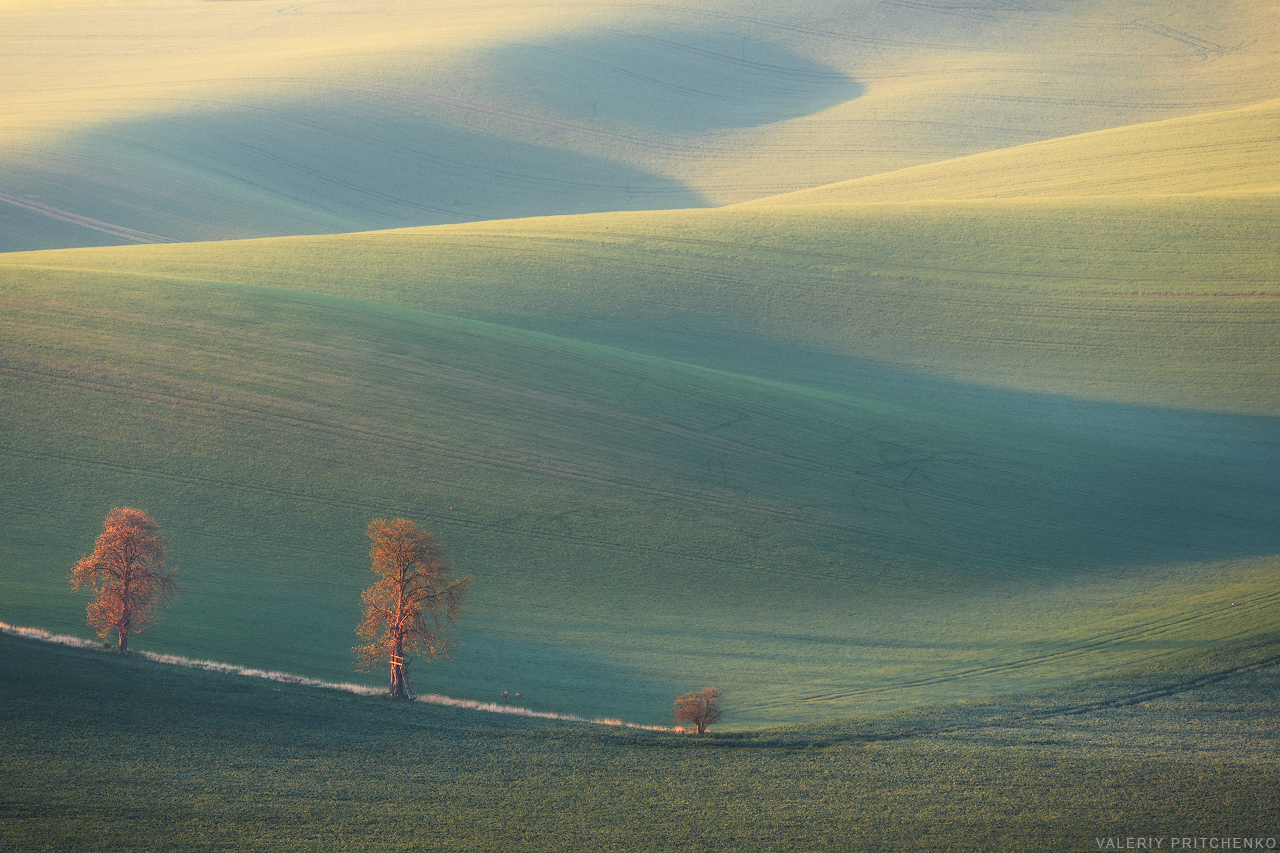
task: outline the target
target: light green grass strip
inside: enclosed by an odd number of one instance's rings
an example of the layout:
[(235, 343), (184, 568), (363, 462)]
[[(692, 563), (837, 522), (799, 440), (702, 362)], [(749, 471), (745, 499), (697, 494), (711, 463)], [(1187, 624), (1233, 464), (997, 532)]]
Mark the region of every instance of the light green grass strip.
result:
[(747, 202), (745, 206), (796, 205), (1041, 197), (1150, 196), (1209, 193), (1224, 194), (1280, 194), (1280, 100), (1271, 100), (1250, 107), (1111, 129), (1028, 144)]
[(174, 246), (125, 247), (0, 255), (0, 280), (19, 282), (19, 266), (100, 271), (116, 276), (239, 283), (310, 291), (479, 319), (749, 372), (783, 370), (797, 352), (820, 353), (1001, 387), (1174, 408), (1280, 414), (1280, 202), (1270, 197), (1200, 197), (743, 209), (559, 217), (361, 234)]

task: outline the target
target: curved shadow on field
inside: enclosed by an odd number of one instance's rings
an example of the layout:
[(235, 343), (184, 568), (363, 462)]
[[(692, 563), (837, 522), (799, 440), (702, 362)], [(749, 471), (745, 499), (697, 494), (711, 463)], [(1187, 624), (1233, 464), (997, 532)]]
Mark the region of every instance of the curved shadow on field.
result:
[(742, 35), (722, 32), (627, 32), (599, 29), (543, 42), (507, 43), (491, 50), (475, 65), (475, 72), (516, 102), (540, 105), (552, 113), (586, 123), (615, 124), (664, 132), (687, 133), (760, 126), (816, 113), (861, 96), (866, 89), (861, 83), (831, 68), (803, 58), (778, 45)]
[[(796, 577), (830, 577), (895, 584), (904, 560), (953, 570), (973, 581), (1023, 576), (1116, 575), (1128, 567), (1208, 562), (1280, 554), (1280, 418), (1170, 409), (1000, 388), (925, 374), (767, 338), (692, 326), (673, 316), (669, 327), (595, 320), (588, 329), (561, 318), (513, 324), (731, 373), (843, 396), (848, 407), (831, 407), (784, 391), (772, 402), (726, 391), (699, 396), (668, 386), (668, 405), (702, 410), (701, 424), (678, 430), (653, 418), (653, 427), (688, 444), (688, 455), (698, 461), (681, 475), (710, 496), (726, 490), (744, 495), (739, 511), (762, 524), (794, 525), (797, 539), (834, 557), (822, 567), (706, 554), (704, 559)], [(780, 537), (757, 538), (766, 548), (783, 547)]]
[[(856, 720), (840, 720), (743, 732), (713, 732), (703, 738), (662, 739), (660, 735), (625, 732), (624, 736), (697, 748), (747, 748), (770, 749), (823, 748), (844, 744), (856, 745), (921, 737), (969, 738), (987, 733), (1028, 743), (1061, 743), (1030, 738), (1043, 735), (1046, 724), (1061, 732), (1072, 718), (1087, 718), (1076, 725), (1101, 729), (1123, 723), (1145, 727), (1181, 728), (1193, 715), (1214, 714), (1215, 702), (1229, 691), (1233, 711), (1244, 718), (1265, 719), (1280, 676), (1280, 636), (1272, 631), (1207, 652), (1179, 656), (1165, 666), (1146, 672), (1134, 672), (1102, 679), (1082, 679), (1057, 688), (874, 716)], [(1180, 713), (1118, 720), (1113, 713), (1177, 698)], [(601, 732), (600, 737), (619, 736), (613, 732)]]
[(123, 121), (75, 132), (19, 159), (0, 161), (0, 180), (10, 203), (0, 203), (0, 251), (343, 232), (561, 214), (705, 207), (708, 199), (684, 183), (646, 170), (644, 162), (699, 153), (683, 135), (764, 125), (818, 112), (863, 94), (861, 83), (765, 41), (722, 33), (631, 33), (599, 30), (540, 43), (507, 43), (471, 54), (458, 65), (396, 77), (338, 82), (323, 91)]
[[(314, 386), (318, 407), (300, 412), (286, 397), (245, 397), (234, 377), (206, 376), (216, 400), (200, 384), (162, 390), (6, 364), (0, 377), (54, 399), (126, 400), (146, 411), (188, 410), (210, 427), (229, 422), (312, 463), (331, 456), (337, 468), (313, 470), (314, 482), (261, 475), (235, 479), (175, 456), (108, 468), (120, 474), (197, 485), (235, 500), (278, 499), (360, 514), (384, 510), (385, 503), (353, 498), (337, 473), (351, 458), (408, 459), (385, 473), (413, 498), (402, 509), (496, 543), (511, 538), (530, 548), (571, 549), (593, 566), (600, 557), (662, 565), (654, 580), (696, 565), (710, 577), (772, 577), (783, 583), (908, 585), (926, 576), (935, 587), (964, 588), (1015, 578), (1115, 577), (1130, 567), (1210, 562), (1280, 554), (1280, 423), (1269, 417), (1180, 411), (994, 388), (920, 374), (774, 341), (735, 336), (661, 334), (598, 323), (591, 333), (610, 338), (606, 349), (484, 323), (312, 294), (226, 287), (227, 296), (241, 305), (203, 346), (266, 358), (284, 382), (274, 347), (286, 344), (312, 355), (289, 368), (304, 389), (313, 370), (339, 378), (361, 399), (401, 387), (398, 401), (358, 428), (324, 398), (329, 385)], [(467, 482), (528, 482), (571, 491), (557, 501), (447, 513), (417, 496), (419, 478), (436, 479), (435, 466), (446, 463), (466, 471)], [(295, 325), (266, 350), (249, 316), (270, 314), (288, 304)], [(10, 444), (6, 451), (40, 464), (80, 466), (75, 454)], [(438, 396), (460, 395), (467, 405), (438, 412), (431, 408)], [(175, 327), (185, 346), (211, 333)], [(219, 456), (233, 467), (244, 451), (233, 443)], [(487, 487), (476, 485), (475, 503), (491, 503)], [(631, 353), (663, 355), (666, 362), (638, 361)], [(157, 317), (153, 334), (171, 334)], [(528, 323), (554, 335), (553, 324)], [(683, 364), (715, 369), (690, 373)]]
[[(366, 570), (360, 532), (371, 517), (409, 516), (437, 532), (478, 583), (465, 660), (431, 669), (439, 692), (486, 697), (510, 687), (569, 711), (621, 708), (631, 720), (666, 711), (672, 694), (715, 677), (761, 720), (893, 705), (900, 697), (977, 695), (1114, 662), (1181, 650), (1192, 639), (1268, 624), (1277, 600), (1267, 565), (1236, 568), (1208, 564), (1280, 552), (1280, 423), (1274, 418), (1199, 413), (1087, 401), (974, 386), (744, 337), (616, 335), (611, 348), (429, 313), (295, 291), (147, 279), (134, 286), (97, 272), (62, 272), (69, 287), (8, 292), (12, 339), (0, 377), (6, 400), (0, 469), (4, 479), (0, 582), (15, 590), (8, 618), (59, 628), (66, 572), (106, 507), (133, 500), (164, 518), (188, 581), (187, 614), (150, 634), (185, 655), (231, 660), (242, 641), (299, 673), (349, 660), (349, 638), (331, 627), (351, 621)], [(293, 579), (314, 572), (305, 609)], [(756, 685), (765, 678), (787, 687), (777, 698)], [(290, 614), (293, 628), (264, 614)]]
[[(0, 252), (96, 245), (328, 233), (584, 212), (706, 207), (705, 198), (681, 182), (613, 160), (519, 139), (546, 128), (516, 127), (513, 138), (459, 128), (440, 116), (441, 111), (463, 112), (477, 105), (403, 88), (352, 87), (314, 97), (126, 121), (75, 133), (20, 160), (0, 161), (0, 184), (15, 203), (0, 203)], [(571, 128), (564, 133), (588, 136), (588, 146), (600, 141), (592, 130)], [(622, 143), (604, 134), (605, 145)]]

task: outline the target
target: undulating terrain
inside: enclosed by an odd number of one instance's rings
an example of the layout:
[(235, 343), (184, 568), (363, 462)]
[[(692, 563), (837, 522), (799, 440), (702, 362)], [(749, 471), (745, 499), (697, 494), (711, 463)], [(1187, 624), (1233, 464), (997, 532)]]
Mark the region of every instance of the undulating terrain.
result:
[[(0, 620), (91, 637), (67, 574), (115, 505), (144, 507), (162, 524), (184, 593), (137, 647), (338, 681), (382, 682), (352, 669), (371, 518), (410, 517), (435, 532), (472, 586), (454, 658), (413, 668), (417, 689), (483, 701), (519, 691), (530, 709), (668, 725), (674, 695), (714, 683), (726, 691), (725, 733), (691, 746), (671, 736), (517, 720), (240, 682), (4, 637), (0, 704), (12, 775), (52, 756), (36, 788), (0, 787), (0, 838), (54, 833), (71, 850), (91, 836), (56, 815), (119, 761), (149, 790), (196, 798), (174, 825), (190, 835), (233, 813), (262, 828), (269, 817), (226, 798), (243, 775), (293, 803), (278, 838), (302, 844), (301, 825), (325, 825), (356, 850), (365, 811), (338, 814), (344, 786), (375, 784), (391, 812), (420, 778), (361, 764), (317, 794), (283, 768), (314, 775), (431, 731), (432, 756), (473, 735), (447, 772), (467, 777), (442, 838), (479, 848), (628, 845), (810, 849), (833, 844), (933, 848), (999, 845), (1037, 825), (1051, 848), (1078, 849), (1094, 835), (1153, 833), (1179, 816), (1209, 832), (1275, 832), (1274, 638), (1280, 617), (1280, 22), (1265, 2), (1214, 0), (1191, 9), (1146, 2), (818, 2), (775, 9), (711, 0), (673, 6), (614, 3), (174, 2), (145, 4), (7, 3), (0, 11)], [(196, 756), (165, 777), (144, 746), (231, 726), (247, 739), (199, 792), (180, 780), (214, 772)], [(531, 800), (548, 754), (584, 739), (556, 796), (591, 789), (582, 826), (560, 826), (561, 807)], [(79, 771), (58, 762), (111, 741), (111, 720), (139, 714), (148, 722)], [(705, 806), (678, 779), (707, 769), (716, 766)], [(53, 698), (83, 691), (84, 706), (61, 718)], [(342, 736), (385, 717), (403, 730)], [(612, 821), (613, 813), (652, 815), (645, 827)], [(58, 687), (33, 699), (34, 672)], [(766, 810), (760, 787), (789, 792)], [(169, 706), (202, 708), (179, 725)], [(497, 814), (486, 842), (476, 813)]]
[[(1274, 839), (1280, 782), (1274, 714), (1279, 646), (1273, 634), (1206, 653), (1178, 656), (1169, 668), (1148, 668), (1053, 691), (847, 721), (701, 738), (438, 708), (169, 667), (0, 635), (0, 673), (15, 695), (0, 710), (7, 750), (0, 754), (0, 771), (23, 784), (0, 787), (0, 843), (21, 850), (592, 850), (1069, 850), (1123, 848), (1127, 838), (1177, 838), (1185, 850), (1207, 839)], [(51, 670), (77, 685), (73, 702), (47, 689)]]
[(1280, 97), (1280, 24), (1271, 5), (1259, 0), (1216, 0), (1190, 7), (1143, 0), (961, 0), (954, 2), (797, 0), (783, 9), (733, 0), (662, 4), (593, 0), (533, 4), (471, 0), (426, 4), (402, 0), (312, 0), (305, 2), (182, 0), (101, 5), (76, 0), (13, 0), (0, 9), (0, 80), (0, 250), (121, 243), (323, 233), (552, 214), (722, 205), (1089, 131), (1244, 107)]

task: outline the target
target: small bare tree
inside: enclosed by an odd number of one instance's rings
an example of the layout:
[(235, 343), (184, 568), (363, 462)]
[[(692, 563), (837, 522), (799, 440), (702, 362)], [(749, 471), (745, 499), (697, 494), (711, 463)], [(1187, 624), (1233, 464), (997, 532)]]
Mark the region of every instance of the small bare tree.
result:
[(370, 555), (377, 582), (363, 592), (364, 617), (356, 633), (368, 643), (355, 648), (360, 668), (385, 665), (390, 667), (390, 694), (392, 699), (412, 699), (414, 695), (409, 679), (409, 666), (414, 652), (430, 659), (443, 658), (450, 650), (450, 640), (441, 634), (446, 624), (459, 618), (471, 578), (450, 579), (451, 568), (438, 541), (411, 521), (400, 519), (390, 522), (375, 518), (368, 527), (368, 535), (372, 541)]
[(722, 718), (721, 705), (723, 694), (719, 688), (711, 687), (677, 697), (674, 706), (674, 718), (677, 723), (693, 723), (698, 735), (705, 734), (708, 726), (720, 722)]
[(112, 508), (104, 521), (104, 532), (97, 538), (93, 553), (80, 559), (71, 571), (70, 582), (75, 589), (91, 587), (95, 593), (87, 608), (88, 622), (105, 639), (113, 629), (118, 635), (118, 653), (127, 655), (129, 636), (153, 625), (158, 617), (156, 604), (165, 605), (176, 597), (179, 590), (175, 571), (164, 572), (166, 552), (158, 524), (144, 511), (126, 507)]

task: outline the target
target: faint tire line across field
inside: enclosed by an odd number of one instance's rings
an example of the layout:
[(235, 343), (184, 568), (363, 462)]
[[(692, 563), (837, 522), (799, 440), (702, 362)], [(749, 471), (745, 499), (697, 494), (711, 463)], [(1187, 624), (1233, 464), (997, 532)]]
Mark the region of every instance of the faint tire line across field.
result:
[[(93, 381), (22, 368), (0, 367), (0, 375), (35, 377), (92, 391), (104, 389), (115, 395), (155, 401), (175, 400), (215, 412), (242, 416), (272, 429), (272, 420), (292, 424), (304, 431), (339, 437), (352, 437), (400, 450), (420, 451), (424, 449), (466, 462), (577, 480), (607, 487), (634, 489), (642, 493), (678, 500), (696, 500), (727, 509), (746, 512), (785, 521), (803, 520), (807, 525), (833, 531), (900, 542), (911, 542), (910, 535), (812, 516), (800, 511), (791, 511), (718, 498), (699, 492), (660, 488), (542, 465), (507, 460), (453, 449), (429, 440), (408, 441), (349, 426), (341, 427), (293, 415), (275, 414), (255, 409), (100, 381)], [(819, 464), (808, 464), (802, 458), (786, 454), (768, 454), (782, 464), (809, 468), (823, 474), (853, 481), (879, 482), (878, 476), (858, 471), (843, 471)], [(929, 498), (958, 506), (994, 507), (994, 499), (985, 504), (959, 498), (940, 492), (899, 485), (896, 490), (908, 495)], [(744, 454), (750, 449), (736, 443), (689, 431), (703, 441)], [(983, 556), (979, 551), (952, 543), (952, 551), (973, 558)], [(848, 579), (844, 576), (791, 571), (795, 575)], [(1065, 525), (1048, 517), (1040, 520), (1047, 526), (1065, 529)], [(711, 561), (735, 565), (742, 563), (707, 557)], [(951, 462), (966, 467), (973, 467), (971, 463)], [(418, 465), (407, 463), (415, 471)], [(584, 536), (573, 541), (586, 541)]]
[[(1141, 638), (1159, 637), (1178, 627), (1191, 625), (1215, 618), (1228, 611), (1214, 610), (1189, 615), (1185, 612), (1175, 616), (1131, 626), (1123, 630), (1099, 636), (1090, 641), (1049, 653), (1016, 659), (996, 665), (966, 669), (932, 677), (889, 682), (884, 684), (853, 690), (806, 696), (804, 701), (830, 701), (850, 698), (904, 688), (930, 686), (972, 677), (994, 675), (1035, 666), (1066, 657), (1072, 657)], [(1247, 601), (1250, 605), (1267, 606), (1280, 602), (1280, 591)]]
[(575, 543), (587, 547), (621, 552), (668, 556), (687, 560), (714, 563), (744, 570), (798, 577), (807, 577), (824, 580), (847, 580), (846, 576), (782, 569), (775, 566), (748, 562), (701, 553), (649, 546), (632, 545), (561, 533), (549, 533), (532, 529), (443, 515), (425, 507), (407, 508), (402, 505), (382, 504), (370, 501), (347, 501), (319, 497), (291, 490), (188, 475), (157, 471), (85, 459), (65, 454), (32, 452), (0, 444), (0, 454), (7, 454), (38, 461), (98, 469), (126, 475), (188, 484), (218, 487), (223, 489), (290, 499), (331, 507), (386, 514), (406, 513), (440, 522), (500, 532), (505, 534), (544, 540)]

